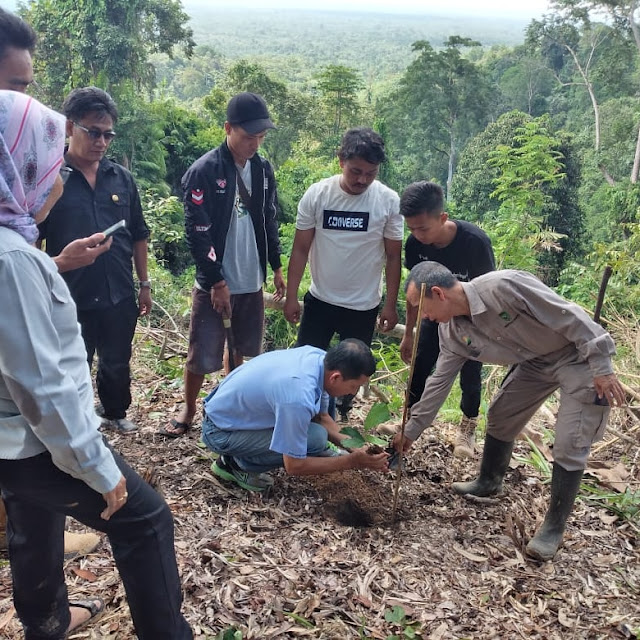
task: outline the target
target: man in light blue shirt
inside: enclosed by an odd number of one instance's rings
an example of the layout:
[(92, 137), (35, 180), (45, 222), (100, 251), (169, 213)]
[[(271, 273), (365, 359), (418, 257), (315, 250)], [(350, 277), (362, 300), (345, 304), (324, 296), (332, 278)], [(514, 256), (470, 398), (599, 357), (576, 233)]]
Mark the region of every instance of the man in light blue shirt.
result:
[(347, 339), (327, 351), (308, 346), (262, 354), (234, 370), (205, 400), (205, 416), (202, 429), (202, 439), (209, 448), (220, 455), (211, 468), (218, 477), (235, 482), (249, 491), (262, 491), (272, 484), (271, 478), (263, 472), (282, 467), (291, 475), (316, 475), (349, 469), (388, 470), (386, 453), (371, 455), (364, 449), (341, 452), (330, 446), (329, 442), (339, 445), (346, 437), (327, 412), (329, 397), (356, 393), (361, 385), (366, 383), (375, 370), (375, 361), (369, 347), (358, 339)]

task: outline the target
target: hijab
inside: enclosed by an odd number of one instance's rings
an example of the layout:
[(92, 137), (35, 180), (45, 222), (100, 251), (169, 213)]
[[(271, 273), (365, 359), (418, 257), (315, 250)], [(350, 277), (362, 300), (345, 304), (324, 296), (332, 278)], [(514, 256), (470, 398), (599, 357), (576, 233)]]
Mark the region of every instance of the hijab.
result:
[(0, 90), (0, 226), (10, 228), (24, 237), (27, 242), (34, 243), (39, 235), (34, 217), (44, 205), (62, 166), (65, 135), (65, 117), (46, 107), (30, 96), (17, 92)]

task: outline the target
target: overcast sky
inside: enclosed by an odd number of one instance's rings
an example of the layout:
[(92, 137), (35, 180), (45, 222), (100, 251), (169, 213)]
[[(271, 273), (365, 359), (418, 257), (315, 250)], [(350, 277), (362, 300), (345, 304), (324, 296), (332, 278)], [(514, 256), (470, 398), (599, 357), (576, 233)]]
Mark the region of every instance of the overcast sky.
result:
[[(229, 7), (235, 9), (246, 7), (268, 9), (272, 8), (303, 9), (348, 10), (371, 11), (393, 13), (416, 13), (454, 15), (463, 14), (467, 15), (516, 17), (528, 19), (540, 17), (548, 8), (549, 0), (182, 0), (183, 5), (188, 9), (189, 5), (212, 8), (219, 7)], [(18, 0), (0, 0), (0, 6), (14, 11)]]
[[(530, 19), (539, 17), (548, 10), (549, 0), (181, 0), (188, 12), (189, 5), (209, 8), (226, 7), (237, 9), (247, 7), (266, 9), (278, 8), (297, 9), (350, 10), (396, 13), (413, 13), (453, 15), (464, 14), (468, 15), (513, 17)], [(17, 6), (17, 0), (0, 0), (0, 6), (12, 10)]]
[[(232, 6), (237, 9), (242, 7), (304, 9), (345, 10), (354, 10), (396, 13), (401, 12), (451, 14), (460, 14), (486, 16), (502, 15), (506, 17), (540, 17), (548, 8), (549, 0), (383, 0), (238, 0), (234, 2), (227, 0), (205, 0), (208, 6)], [(202, 4), (202, 0), (182, 0), (186, 6), (192, 3)]]

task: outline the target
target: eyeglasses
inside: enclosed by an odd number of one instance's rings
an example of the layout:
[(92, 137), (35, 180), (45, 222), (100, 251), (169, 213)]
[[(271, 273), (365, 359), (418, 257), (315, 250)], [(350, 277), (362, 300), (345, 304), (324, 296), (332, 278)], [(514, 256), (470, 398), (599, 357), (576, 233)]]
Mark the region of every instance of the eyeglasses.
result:
[(72, 168), (66, 165), (62, 165), (60, 169), (60, 175), (63, 185), (66, 184), (67, 181), (73, 170)]
[(98, 141), (102, 136), (107, 143), (111, 142), (116, 136), (116, 131), (102, 131), (98, 129), (89, 129), (81, 125), (76, 122), (73, 122), (74, 126), (75, 126), (84, 131), (92, 141)]

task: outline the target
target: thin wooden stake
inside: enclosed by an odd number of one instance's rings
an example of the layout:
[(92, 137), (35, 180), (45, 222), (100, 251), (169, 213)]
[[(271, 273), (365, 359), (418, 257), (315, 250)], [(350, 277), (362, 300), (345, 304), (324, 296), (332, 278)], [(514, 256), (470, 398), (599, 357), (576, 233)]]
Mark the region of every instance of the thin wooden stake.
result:
[[(401, 425), (400, 434), (404, 439), (405, 427), (407, 419), (410, 391), (415, 366), (415, 362), (422, 323), (422, 311), (423, 303), (426, 291), (426, 285), (424, 282), (421, 286), (417, 320), (417, 326), (413, 344), (412, 353), (407, 384), (405, 391), (405, 395), (402, 420)], [(399, 492), (402, 474), (404, 451), (400, 450), (398, 457), (398, 467), (395, 481), (393, 503), (391, 524), (396, 524), (396, 515)]]

